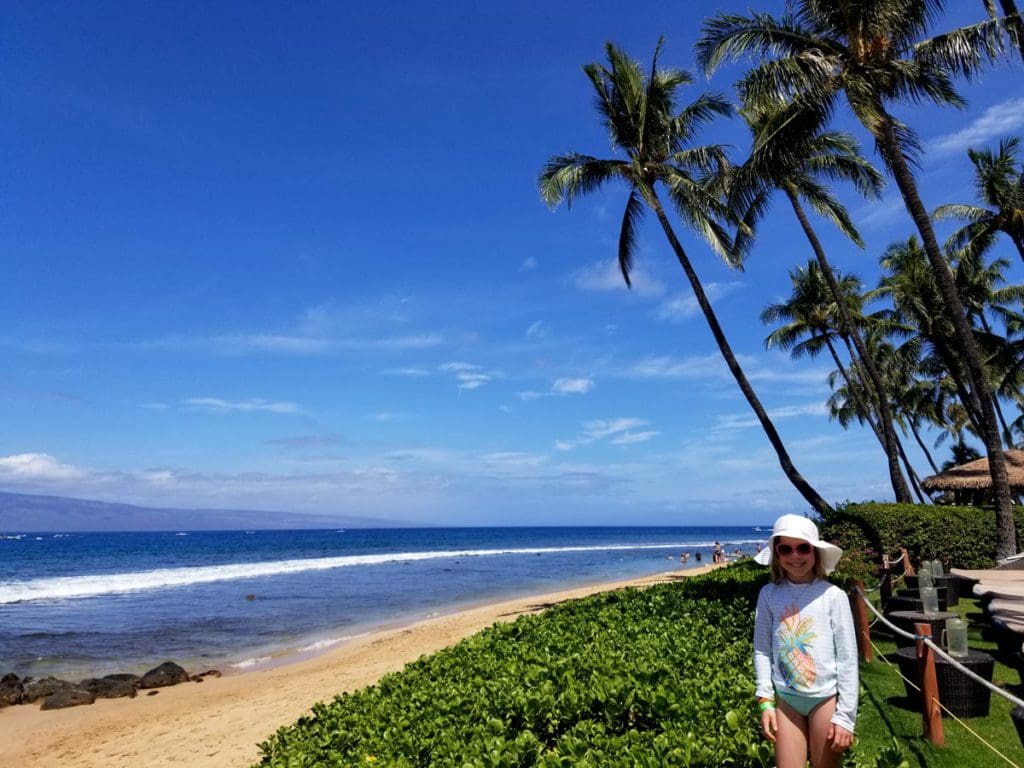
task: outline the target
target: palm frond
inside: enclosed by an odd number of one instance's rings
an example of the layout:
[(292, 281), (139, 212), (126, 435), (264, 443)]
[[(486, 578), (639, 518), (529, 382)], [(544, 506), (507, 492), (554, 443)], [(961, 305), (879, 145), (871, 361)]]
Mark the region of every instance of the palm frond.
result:
[(627, 287), (631, 287), (630, 273), (633, 265), (633, 256), (637, 242), (637, 230), (644, 217), (644, 199), (635, 186), (631, 191), (625, 207), (620, 231), (618, 251), (618, 261), (620, 269)]
[(628, 177), (628, 166), (621, 161), (599, 159), (577, 153), (568, 153), (553, 156), (548, 160), (538, 177), (538, 186), (541, 198), (553, 210), (564, 200), (569, 208), (575, 198), (597, 190), (605, 183), (614, 178)]

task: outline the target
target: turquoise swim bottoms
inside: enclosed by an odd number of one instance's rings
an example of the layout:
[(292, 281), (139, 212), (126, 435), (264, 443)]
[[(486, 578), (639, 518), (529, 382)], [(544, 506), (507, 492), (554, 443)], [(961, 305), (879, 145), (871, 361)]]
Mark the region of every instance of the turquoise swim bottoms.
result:
[(796, 694), (778, 692), (777, 695), (779, 699), (783, 701), (793, 709), (803, 716), (808, 716), (812, 710), (821, 704), (831, 699), (835, 698), (835, 695), (825, 696), (808, 696)]

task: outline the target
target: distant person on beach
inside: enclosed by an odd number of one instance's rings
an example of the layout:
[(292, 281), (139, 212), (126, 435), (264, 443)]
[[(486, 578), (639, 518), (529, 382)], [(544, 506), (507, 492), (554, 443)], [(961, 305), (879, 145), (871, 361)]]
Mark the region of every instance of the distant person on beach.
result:
[(695, 559), (697, 562), (701, 562), (702, 558), (702, 556), (701, 552), (697, 551), (695, 554)]
[(723, 563), (725, 560), (724, 552), (721, 545), (719, 541), (716, 540), (714, 543), (713, 552), (713, 563), (718, 564)]
[(775, 747), (777, 768), (804, 768), (809, 758), (812, 768), (838, 768), (844, 751), (852, 744), (857, 709), (859, 685), (856, 637), (850, 605), (844, 591), (824, 580), (824, 575), (834, 569), (842, 554), (841, 548), (821, 540), (816, 525), (804, 517), (791, 514), (778, 518), (767, 546), (756, 555), (754, 561), (771, 567), (771, 581), (762, 588), (757, 603), (754, 634), (754, 662), (757, 698), (763, 734)]
[(689, 557), (689, 553), (684, 552), (680, 556), (680, 563), (684, 565), (688, 563)]

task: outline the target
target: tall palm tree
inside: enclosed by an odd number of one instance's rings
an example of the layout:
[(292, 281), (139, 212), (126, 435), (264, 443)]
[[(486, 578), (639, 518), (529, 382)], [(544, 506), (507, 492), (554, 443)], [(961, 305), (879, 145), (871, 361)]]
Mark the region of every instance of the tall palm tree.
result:
[(975, 169), (975, 183), (976, 197), (988, 207), (948, 204), (937, 207), (932, 215), (937, 220), (952, 218), (965, 219), (969, 222), (953, 234), (947, 243), (947, 248), (977, 250), (987, 250), (998, 231), (1008, 235), (1015, 246), (1020, 257), (1024, 262), (1024, 171), (1016, 155), (1020, 139), (1014, 137), (1001, 141), (998, 151), (968, 149), (968, 155)]
[(678, 69), (660, 69), (657, 62), (662, 43), (658, 41), (649, 74), (645, 75), (639, 64), (610, 42), (606, 46), (608, 65), (594, 63), (583, 67), (596, 92), (596, 106), (614, 147), (623, 157), (603, 160), (576, 152), (551, 156), (538, 178), (541, 197), (552, 208), (564, 200), (568, 205), (579, 195), (599, 190), (607, 181), (623, 181), (629, 190), (620, 231), (618, 257), (624, 280), (629, 284), (638, 227), (646, 206), (654, 212), (687, 278), (725, 362), (763, 428), (788, 479), (808, 503), (820, 513), (831, 508), (797, 470), (773, 424), (734, 355), (691, 262), (673, 230), (656, 188), (662, 187), (682, 220), (707, 240), (717, 252), (729, 259), (732, 243), (714, 216), (728, 214), (724, 207), (700, 179), (726, 160), (719, 146), (695, 146), (692, 142), (696, 129), (714, 117), (731, 114), (729, 102), (719, 94), (705, 93), (683, 108), (677, 109), (678, 90), (692, 82), (692, 76)]
[(1008, 557), (1017, 547), (1011, 494), (991, 390), (980, 353), (915, 180), (912, 167), (921, 147), (913, 131), (893, 116), (887, 105), (901, 101), (929, 101), (960, 106), (964, 103), (952, 84), (953, 75), (971, 76), (1002, 52), (1006, 27), (1003, 19), (993, 19), (925, 40), (929, 22), (942, 10), (942, 0), (792, 0), (781, 18), (755, 12), (749, 16), (720, 14), (706, 21), (697, 49), (699, 60), (709, 75), (723, 60), (758, 54), (765, 60), (744, 75), (738, 86), (745, 99), (787, 98), (788, 106), (774, 119), (767, 133), (784, 140), (772, 142), (777, 153), (799, 144), (785, 138), (803, 136), (830, 121), (841, 96), (875, 140), (876, 147), (892, 175), (918, 231), (943, 304), (953, 326), (957, 351), (965, 362), (968, 386), (966, 394), (979, 414), (992, 477), (997, 526), (996, 556)]
[[(846, 305), (848, 296), (860, 296), (860, 282), (856, 277), (841, 275), (833, 276), (839, 283), (840, 302), (836, 302), (818, 262), (812, 259), (804, 266), (789, 271), (793, 291), (787, 300), (770, 305), (760, 315), (763, 324), (781, 323), (765, 340), (766, 348), (777, 346), (789, 351), (794, 358), (806, 356), (815, 357), (822, 351), (827, 349), (850, 394), (859, 417), (868, 424), (888, 456), (891, 447), (896, 466), (890, 465), (890, 476), (895, 475), (893, 485), (897, 501), (903, 503), (911, 503), (910, 493), (899, 467), (899, 452), (886, 436), (874, 413), (877, 408), (874, 391), (860, 381), (854, 381), (854, 376), (844, 363), (836, 347), (836, 342), (848, 334), (847, 330), (852, 326), (848, 311), (844, 322), (837, 310), (840, 304)], [(890, 419), (889, 431), (892, 432), (892, 417), (886, 401), (886, 411)], [(854, 353), (850, 358), (856, 368), (859, 363)]]
[[(857, 353), (850, 359), (859, 360), (868, 374), (867, 401), (879, 417), (872, 422), (886, 456), (891, 483), (897, 502), (911, 502), (910, 494), (899, 466), (900, 448), (887, 398), (882, 388), (882, 382), (848, 307), (849, 294), (843, 291), (806, 212), (804, 205), (831, 221), (857, 245), (863, 247), (863, 243), (846, 210), (821, 181), (849, 181), (865, 196), (873, 197), (879, 195), (884, 182), (880, 173), (861, 156), (856, 141), (847, 134), (831, 131), (815, 132), (802, 138), (801, 148), (778, 154), (765, 147), (772, 140), (763, 134), (772, 119), (785, 105), (776, 97), (748, 104), (741, 113), (752, 130), (755, 148), (748, 159), (732, 176), (729, 186), (730, 202), (752, 233), (766, 214), (773, 191), (780, 190), (785, 195), (814, 253), (826, 289), (832, 296), (842, 338), (853, 343)], [(735, 249), (742, 253), (751, 246), (752, 238), (741, 231), (736, 237)]]

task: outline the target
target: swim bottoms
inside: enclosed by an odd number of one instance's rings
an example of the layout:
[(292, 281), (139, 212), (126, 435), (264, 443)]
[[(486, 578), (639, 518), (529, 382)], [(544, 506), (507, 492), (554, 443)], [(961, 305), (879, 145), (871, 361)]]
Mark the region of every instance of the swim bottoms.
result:
[(805, 717), (809, 715), (811, 711), (821, 704), (831, 699), (835, 698), (835, 694), (828, 696), (808, 696), (796, 694), (778, 692), (777, 696), (794, 710)]

